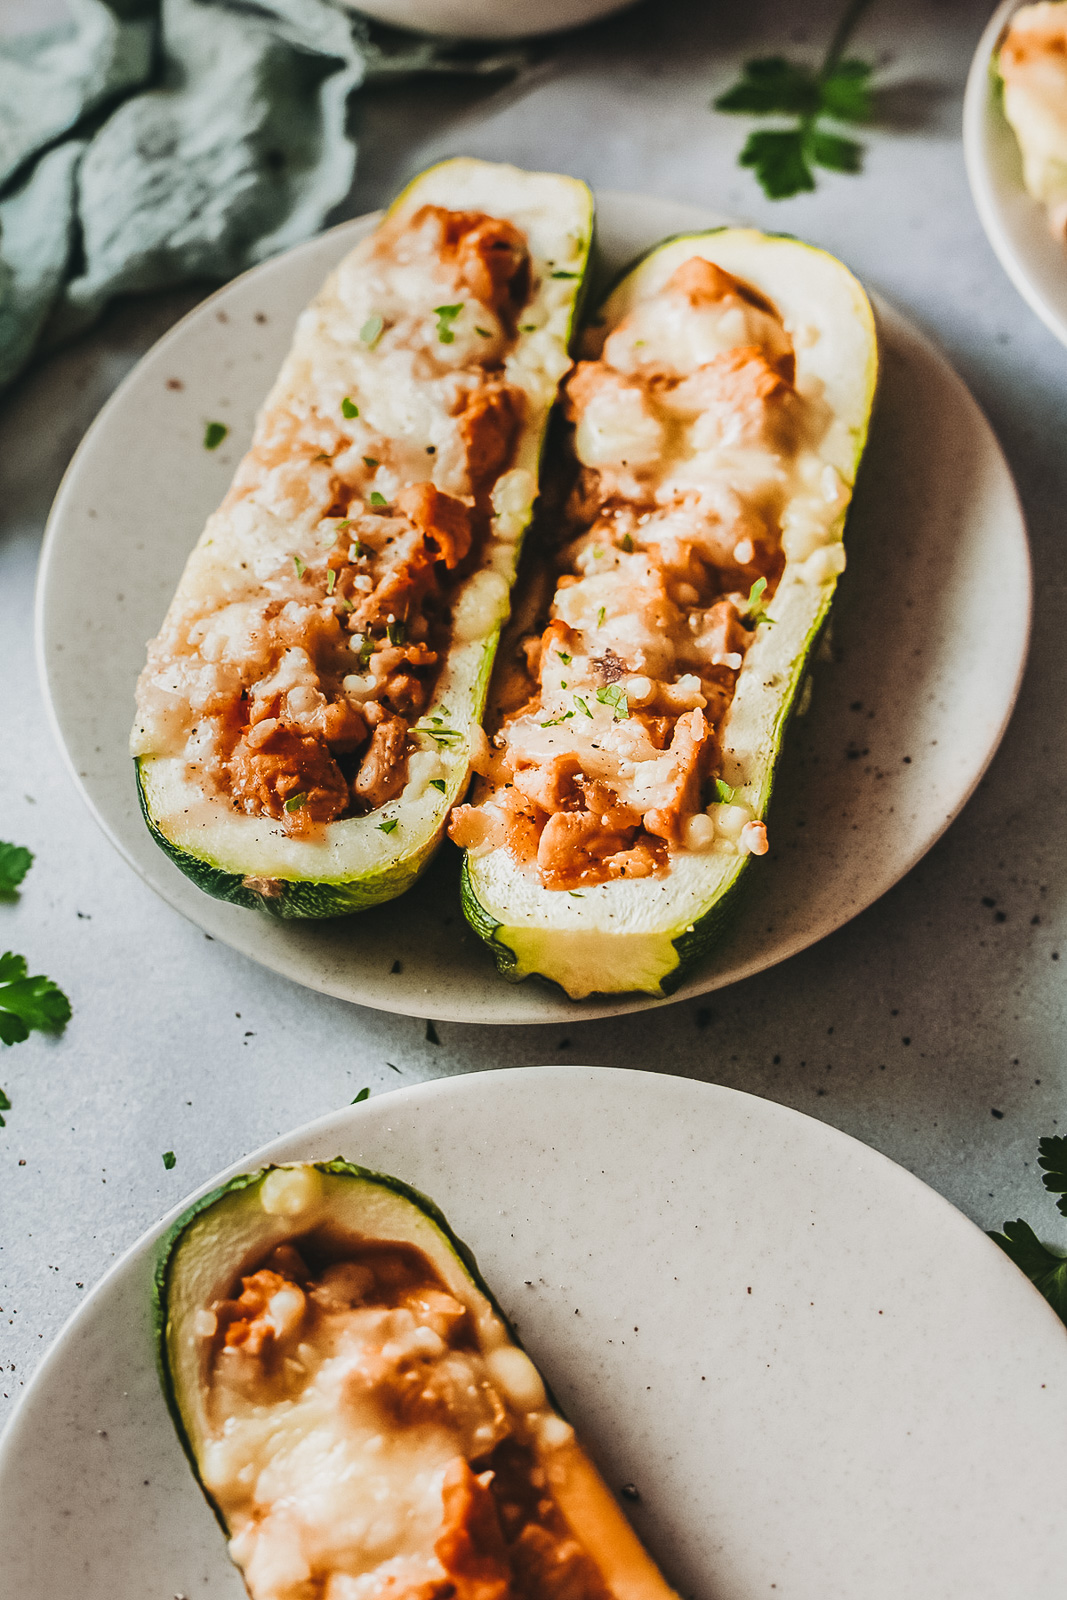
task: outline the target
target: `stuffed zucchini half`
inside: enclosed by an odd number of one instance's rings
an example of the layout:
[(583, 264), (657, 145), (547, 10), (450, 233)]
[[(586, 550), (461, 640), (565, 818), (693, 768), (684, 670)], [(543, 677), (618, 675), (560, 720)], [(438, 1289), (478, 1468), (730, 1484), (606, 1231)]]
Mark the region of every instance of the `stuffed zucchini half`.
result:
[(872, 309), (857, 279), (831, 255), (789, 239), (742, 228), (670, 239), (641, 261), (614, 289), (584, 338), (585, 356), (565, 385), (565, 413), (573, 426), (572, 475), (559, 492), (560, 535), (536, 626), (503, 656), (494, 689), (493, 750), (486, 777), (452, 821), (452, 837), (465, 847), (464, 908), (508, 977), (542, 974), (578, 998), (594, 992), (668, 992), (716, 937), (752, 856), (769, 850), (765, 817), (783, 734), (845, 561), (842, 532), (876, 387), (877, 351)]
[(218, 1517), (253, 1600), (675, 1600), (483, 1284), (474, 1261), (431, 1201), (399, 1181), (340, 1161), (270, 1168), (238, 1178), (194, 1205), (177, 1223), (163, 1248), (156, 1276), (158, 1347), (163, 1389), (191, 1464)]
[(466, 787), (472, 758), (485, 745), (480, 723), (495, 648), (536, 493), (545, 424), (570, 361), (568, 347), (591, 242), (592, 198), (578, 180), (473, 160), (454, 160), (430, 169), (403, 191), (374, 233), (347, 255), (297, 325), (293, 347), (257, 421), (251, 448), (194, 550), (139, 682), (132, 743), (144, 816), (159, 845), (208, 894), (284, 917), (324, 917), (355, 911), (399, 895), (414, 879), (442, 837), (450, 806)]

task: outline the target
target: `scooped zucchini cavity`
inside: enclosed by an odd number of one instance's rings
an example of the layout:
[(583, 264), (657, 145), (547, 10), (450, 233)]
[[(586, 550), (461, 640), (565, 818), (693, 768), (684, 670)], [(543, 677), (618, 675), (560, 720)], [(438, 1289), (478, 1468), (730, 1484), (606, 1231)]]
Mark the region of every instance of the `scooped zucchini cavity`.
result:
[(597, 991), (666, 993), (718, 935), (742, 876), (769, 847), (766, 813), (786, 725), (845, 562), (843, 527), (868, 427), (878, 368), (872, 308), (856, 278), (833, 256), (790, 239), (740, 228), (670, 239), (621, 280), (585, 332), (582, 360), (565, 384), (563, 405), (572, 429), (571, 487), (562, 500), (542, 615), (497, 667), (491, 757), (470, 804), (453, 812), (452, 837), (467, 848), (463, 893), (467, 915), (511, 979), (539, 973), (578, 998)]
[(592, 199), (584, 183), (464, 158), (429, 169), (404, 191), (373, 234), (351, 251), (298, 322), (293, 347), (257, 421), (252, 445), (190, 558), (140, 681), (132, 743), (144, 816), (158, 843), (199, 886), (217, 897), (286, 917), (322, 917), (363, 909), (404, 891), (428, 860), (484, 742), (480, 725), (489, 673), (534, 498), (546, 421), (569, 363), (568, 346), (591, 243)]
[(176, 1224), (161, 1253), (155, 1293), (161, 1382), (190, 1462), (224, 1530), (252, 1600), (676, 1600), (516, 1340), (478, 1273), (475, 1262), (431, 1202), (401, 1182), (340, 1161), (264, 1169), (238, 1178), (193, 1206)]

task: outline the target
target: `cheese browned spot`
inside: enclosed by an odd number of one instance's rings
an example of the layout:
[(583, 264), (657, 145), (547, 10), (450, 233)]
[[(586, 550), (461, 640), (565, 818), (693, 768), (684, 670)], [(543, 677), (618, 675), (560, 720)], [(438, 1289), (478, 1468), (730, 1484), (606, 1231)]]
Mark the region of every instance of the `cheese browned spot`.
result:
[(502, 1338), (487, 1351), (467, 1307), (446, 1289), (426, 1257), (414, 1246), (347, 1239), (328, 1233), (298, 1238), (243, 1275), (231, 1296), (198, 1313), (209, 1431), (200, 1468), (232, 1534), (231, 1549), (256, 1600), (612, 1600), (600, 1566), (566, 1519), (554, 1485), (576, 1489), (573, 1434), (550, 1407), (539, 1375), (523, 1352)]
[[(220, 513), (246, 530), (245, 559), (207, 596), (177, 597), (140, 678), (134, 754), (179, 758), (204, 791), (248, 815), (275, 818), (293, 835), (314, 833), (322, 824), (375, 809), (401, 792), (408, 778), (409, 730), (428, 705), (452, 636), (452, 597), (475, 566), (493, 514), (491, 495), (512, 458), (527, 406), (524, 392), (505, 378), (505, 363), (517, 344), (519, 315), (532, 289), (526, 237), (511, 222), (480, 213), (425, 205), (406, 218), (391, 218), (340, 267), (335, 296), (352, 305), (351, 327), (312, 306), (298, 329), (296, 345)], [(301, 526), (300, 547), (285, 551), (283, 529)]]
[(823, 525), (838, 512), (841, 484), (827, 485), (816, 447), (827, 422), (817, 396), (798, 393), (793, 343), (777, 310), (761, 292), (698, 255), (681, 264), (661, 289), (639, 302), (573, 372), (565, 388), (566, 415), (573, 428), (574, 482), (563, 512), (545, 626), (524, 638), (498, 680), (494, 757), (476, 803), (453, 813), (452, 838), (478, 854), (502, 846), (546, 888), (558, 890), (665, 873), (675, 851), (709, 849), (729, 836), (729, 847), (762, 854), (767, 837), (723, 815), (713, 781), (720, 772), (719, 734), (750, 644), (784, 570), (791, 523), (816, 515)]

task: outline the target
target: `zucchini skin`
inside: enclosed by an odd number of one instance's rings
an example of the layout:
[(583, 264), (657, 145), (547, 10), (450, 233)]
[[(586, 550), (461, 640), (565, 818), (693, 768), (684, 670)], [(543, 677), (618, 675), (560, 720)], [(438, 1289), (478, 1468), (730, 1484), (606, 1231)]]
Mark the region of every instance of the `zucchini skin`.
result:
[[(575, 991), (552, 972), (540, 970), (536, 956), (522, 955), (508, 940), (526, 932), (522, 927), (510, 929), (500, 914), (503, 908), (490, 909), (479, 897), (476, 867), (469, 852), (465, 852), (461, 882), (462, 907), (469, 923), (488, 946), (500, 975), (512, 983), (534, 977), (572, 999), (639, 991), (661, 999), (672, 995), (715, 949), (725, 941), (742, 906), (749, 882), (750, 857), (744, 854), (706, 907), (672, 935), (663, 932), (656, 944), (657, 975), (635, 974), (632, 982), (618, 981), (612, 969), (612, 934), (604, 929), (604, 988), (584, 984)], [(760, 782), (756, 817), (765, 818), (780, 765), (785, 734), (795, 709), (811, 659), (826, 628), (837, 587), (837, 578), (825, 588), (802, 647), (790, 661), (787, 686), (781, 692), (773, 724), (773, 753)], [(871, 325), (871, 365), (866, 411), (859, 421), (842, 542), (851, 519), (855, 482), (865, 450), (877, 389), (879, 358), (871, 308), (861, 288), (856, 285)], [(606, 307), (615, 293), (650, 260), (678, 242), (711, 240), (740, 230), (724, 225), (700, 232), (672, 234), (636, 257), (610, 281), (601, 298), (600, 307)], [(784, 243), (828, 255), (790, 235), (759, 230), (762, 241)], [(568, 938), (548, 930), (542, 935), (545, 944), (556, 937)], [(594, 313), (589, 324), (598, 326), (598, 313)], [(847, 269), (830, 257), (848, 278)]]
[[(231, 1532), (222, 1512), (202, 1478), (196, 1453), (187, 1431), (176, 1390), (167, 1347), (167, 1337), (170, 1320), (169, 1280), (175, 1252), (189, 1227), (223, 1199), (261, 1183), (277, 1166), (272, 1164), (252, 1172), (240, 1174), (194, 1202), (181, 1214), (161, 1241), (153, 1276), (151, 1309), (156, 1366), (164, 1399), (193, 1474), (226, 1537)], [(416, 1207), (436, 1226), (476, 1287), (485, 1296), (503, 1323), (513, 1343), (522, 1349), (517, 1334), (482, 1276), (473, 1252), (454, 1232), (442, 1212), (432, 1199), (402, 1180), (336, 1157), (330, 1161), (302, 1163), (327, 1176), (349, 1177), (384, 1188)], [(563, 1415), (546, 1382), (546, 1392), (552, 1405)]]
[[(319, 879), (312, 876), (273, 876), (235, 871), (172, 840), (153, 811), (147, 769), (155, 758), (140, 756), (134, 759), (139, 807), (152, 838), (172, 863), (206, 895), (245, 909), (262, 911), (279, 921), (322, 920), (352, 915), (392, 900), (410, 888), (430, 862), (444, 838), (451, 806), (469, 783), (469, 771), (456, 791), (443, 800), (436, 824), (430, 832), (413, 840), (399, 855), (384, 854), (379, 863), (350, 877)], [(567, 354), (572, 346), (589, 289), (595, 227), (594, 203), (587, 186), (574, 179), (560, 177), (559, 181), (579, 190), (587, 203), (583, 232), (573, 235), (577, 240), (575, 280), (567, 327)], [(491, 675), (504, 617), (484, 643), (481, 658), (467, 680), (469, 697), (469, 728), (481, 728)], [(424, 179), (452, 167), (460, 170), (470, 165), (492, 167), (494, 163), (469, 163), (462, 159), (442, 162), (419, 174), (401, 191), (385, 214), (387, 218), (408, 202)], [(538, 474), (545, 447), (550, 411), (545, 417), (536, 446)], [(526, 529), (513, 541), (517, 568)]]

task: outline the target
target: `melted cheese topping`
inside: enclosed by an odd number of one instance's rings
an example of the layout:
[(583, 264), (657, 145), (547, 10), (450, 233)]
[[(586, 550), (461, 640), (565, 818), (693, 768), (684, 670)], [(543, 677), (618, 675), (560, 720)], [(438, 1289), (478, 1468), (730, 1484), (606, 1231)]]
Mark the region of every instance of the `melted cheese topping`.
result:
[(425, 1257), (409, 1246), (377, 1246), (356, 1242), (338, 1259), (336, 1242), (311, 1239), (280, 1247), (263, 1267), (242, 1279), (239, 1296), (202, 1310), (197, 1331), (204, 1342), (209, 1435), (201, 1451), (201, 1476), (232, 1530), (231, 1551), (255, 1600), (358, 1600), (371, 1596), (477, 1600), (469, 1584), (494, 1580), (491, 1600), (608, 1600), (598, 1569), (575, 1541), (551, 1494), (555, 1454), (573, 1449), (573, 1431), (551, 1410), (538, 1372), (495, 1317), (475, 1331), (466, 1307), (443, 1289)]
[(999, 52), (999, 68), (1004, 86), (1004, 109), (1019, 141), (1023, 160), (1024, 178), (1028, 191), (1047, 207), (1051, 229), (1061, 239), (1067, 237), (1067, 0), (1045, 0), (1023, 7), (1014, 15)]
[(817, 451), (829, 420), (818, 393), (797, 391), (792, 340), (776, 310), (760, 294), (696, 256), (604, 338), (598, 360), (582, 363), (566, 387), (580, 477), (567, 509), (548, 628), (523, 642), (523, 666), (500, 688), (503, 711), (484, 799), (454, 814), (452, 837), (478, 854), (504, 845), (547, 889), (574, 890), (585, 884), (662, 872), (676, 849), (766, 853), (766, 830), (715, 780), (722, 770), (717, 738), (748, 649), (787, 562), (840, 572), (845, 556), (836, 531), (848, 489)]
[[(509, 221), (425, 205), (413, 215), (390, 219), (346, 258), (297, 326), (293, 348), (259, 419), (250, 451), (195, 551), (139, 683), (133, 754), (176, 758), (205, 791), (248, 815), (276, 818), (289, 834), (379, 807), (405, 789), (410, 728), (426, 707), (449, 645), (489, 632), (506, 608), (508, 584), (493, 562), (511, 574), (507, 503), (528, 509), (533, 490), (528, 470), (508, 468), (523, 427), (546, 403), (566, 362), (549, 304), (538, 308), (547, 330), (540, 341), (517, 326), (535, 282), (526, 236)], [(471, 575), (487, 545), (488, 570)], [(454, 623), (452, 597), (467, 578)], [(436, 779), (422, 772), (415, 791)]]

